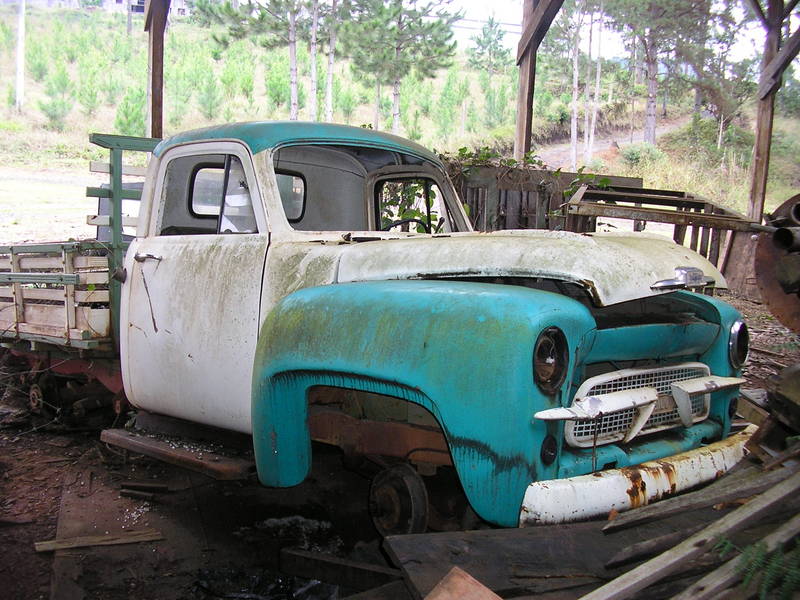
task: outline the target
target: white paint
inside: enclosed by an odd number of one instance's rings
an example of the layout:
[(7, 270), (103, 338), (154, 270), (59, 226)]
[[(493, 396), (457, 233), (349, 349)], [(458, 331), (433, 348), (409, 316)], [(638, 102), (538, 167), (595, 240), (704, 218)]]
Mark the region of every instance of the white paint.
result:
[[(606, 515), (612, 510), (620, 512), (633, 508), (629, 491), (633, 485), (630, 476), (633, 469), (640, 474), (645, 494), (643, 504), (651, 503), (666, 496), (682, 492), (714, 479), (730, 469), (745, 456), (744, 445), (755, 430), (752, 425), (745, 430), (713, 444), (657, 461), (643, 463), (637, 467), (602, 471), (577, 477), (531, 483), (526, 491), (521, 508), (519, 525), (552, 524), (578, 521)], [(668, 478), (663, 471), (666, 464), (675, 469), (672, 478)]]

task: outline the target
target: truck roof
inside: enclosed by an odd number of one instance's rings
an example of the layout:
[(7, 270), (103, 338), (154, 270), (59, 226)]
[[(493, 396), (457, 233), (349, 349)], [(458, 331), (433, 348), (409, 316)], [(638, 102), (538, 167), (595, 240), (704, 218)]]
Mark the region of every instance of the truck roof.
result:
[(237, 140), (247, 145), (253, 154), (269, 149), (275, 149), (283, 146), (305, 144), (316, 145), (356, 145), (382, 149), (410, 154), (442, 166), (441, 162), (435, 154), (422, 146), (398, 136), (365, 128), (329, 123), (290, 121), (262, 121), (219, 125), (180, 133), (165, 139), (160, 142), (153, 152), (157, 156), (174, 146), (188, 142), (215, 140)]

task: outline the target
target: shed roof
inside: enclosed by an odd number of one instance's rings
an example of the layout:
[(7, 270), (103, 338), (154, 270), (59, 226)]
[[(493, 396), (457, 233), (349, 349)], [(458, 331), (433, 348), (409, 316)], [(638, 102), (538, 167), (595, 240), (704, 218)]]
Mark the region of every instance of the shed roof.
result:
[(353, 144), (410, 154), (441, 166), (441, 162), (435, 154), (420, 145), (395, 135), (364, 128), (328, 123), (291, 121), (261, 121), (219, 125), (185, 132), (165, 139), (155, 148), (154, 153), (158, 157), (169, 148), (187, 142), (210, 140), (239, 140), (248, 146), (254, 155), (266, 149), (298, 144), (347, 145)]

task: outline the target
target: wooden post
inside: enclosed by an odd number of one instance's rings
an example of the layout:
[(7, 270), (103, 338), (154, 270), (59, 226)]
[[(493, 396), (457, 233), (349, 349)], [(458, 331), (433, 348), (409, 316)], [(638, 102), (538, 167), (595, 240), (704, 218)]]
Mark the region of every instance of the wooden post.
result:
[(518, 48), (517, 61), (520, 71), (517, 105), (517, 121), (514, 151), (514, 158), (520, 161), (531, 148), (532, 118), (536, 57), (538, 47), (564, 1), (562, 0), (524, 0), (523, 13), (523, 32)]
[[(753, 156), (753, 174), (750, 193), (750, 202), (747, 215), (752, 221), (761, 223), (763, 213), (769, 166), (774, 110), (775, 88), (767, 96), (758, 100), (755, 141)], [(763, 23), (767, 31), (766, 41), (761, 65), (763, 73), (778, 54), (784, 5), (783, 0), (768, 0), (767, 13)], [(753, 3), (758, 6), (757, 2)]]
[[(517, 105), (517, 122), (514, 149), (514, 156), (515, 160), (521, 160), (531, 147), (533, 101), (535, 82), (536, 60), (536, 48), (527, 47), (524, 52), (523, 58), (518, 62), (519, 68), (519, 83)], [(531, 27), (534, 11), (540, 0), (524, 0), (522, 30), (526, 31)]]
[(145, 31), (149, 32), (148, 55), (148, 88), (147, 92), (148, 112), (148, 121), (147, 136), (154, 138), (163, 138), (163, 65), (164, 33), (171, 0), (147, 0), (145, 10)]

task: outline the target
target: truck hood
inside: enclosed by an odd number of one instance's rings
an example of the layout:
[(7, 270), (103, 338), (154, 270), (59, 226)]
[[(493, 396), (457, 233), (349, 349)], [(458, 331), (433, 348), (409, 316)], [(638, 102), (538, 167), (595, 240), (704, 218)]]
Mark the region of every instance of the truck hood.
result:
[(661, 236), (646, 234), (593, 233), (589, 234), (530, 230), (485, 233), (468, 233), (445, 236), (426, 236), (363, 242), (339, 247), (341, 251), (336, 282), (370, 281), (392, 279), (413, 279), (495, 277), (536, 277), (573, 282), (585, 287), (596, 303), (604, 306), (664, 293), (650, 289), (657, 282), (674, 278), (676, 267), (696, 267), (715, 280), (716, 287), (727, 287), (722, 274), (702, 256)]

